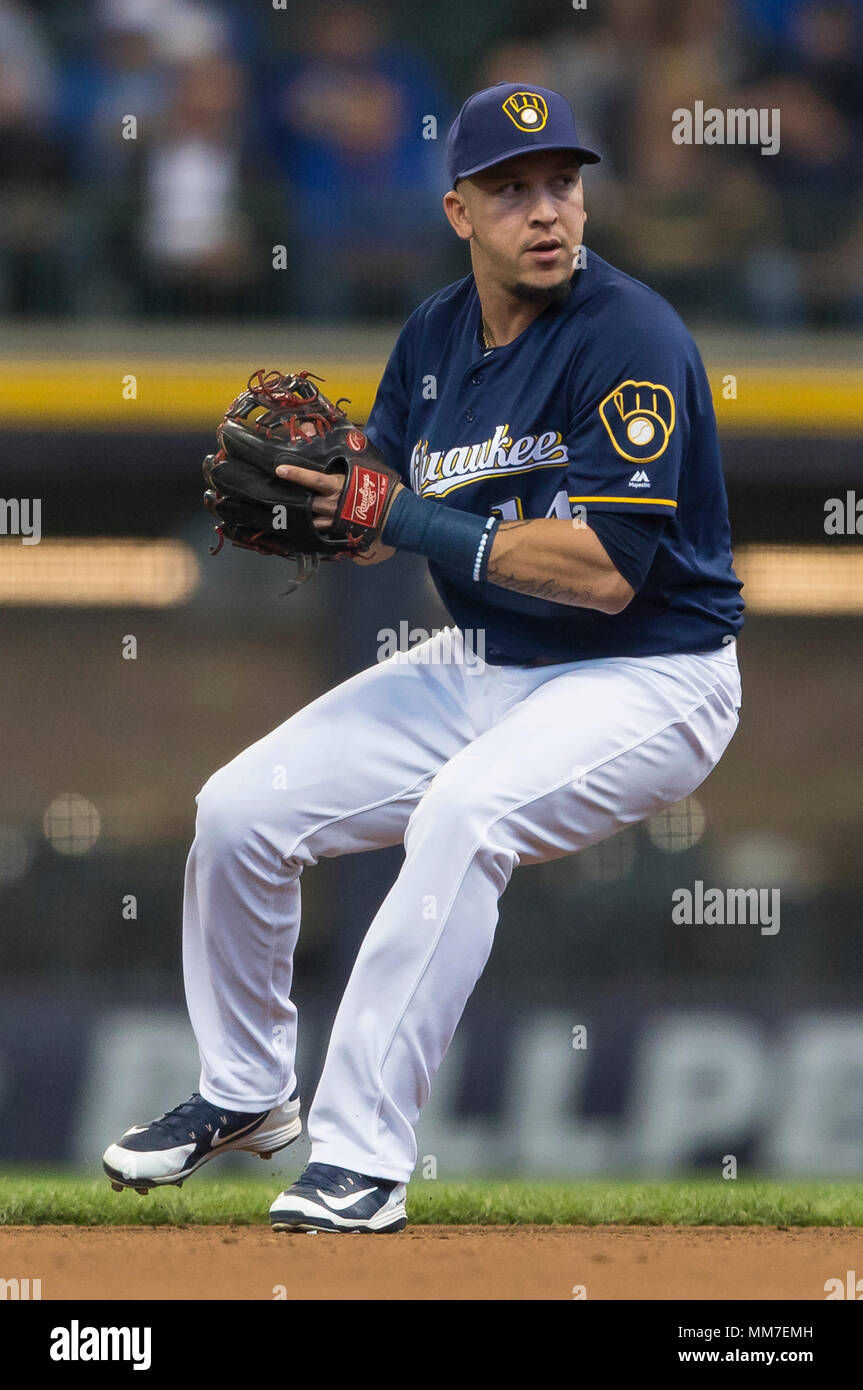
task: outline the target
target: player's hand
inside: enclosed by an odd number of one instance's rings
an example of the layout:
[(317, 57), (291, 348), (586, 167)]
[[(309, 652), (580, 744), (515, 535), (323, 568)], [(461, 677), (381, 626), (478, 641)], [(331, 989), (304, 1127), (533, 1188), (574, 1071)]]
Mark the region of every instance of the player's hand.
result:
[(293, 465), (281, 465), (275, 470), (278, 476), (288, 481), (297, 483), (317, 494), (312, 506), (315, 529), (323, 531), (329, 529), (335, 519), (337, 502), (344, 485), (345, 473), (323, 473)]
[(380, 540), (372, 544), (366, 551), (360, 552), (351, 557), (354, 563), (360, 565), (373, 565), (391, 558), (396, 552), (396, 548), (385, 545)]
[[(335, 518), (338, 500), (344, 485), (345, 474), (340, 472), (325, 474), (293, 465), (280, 465), (276, 470), (277, 475), (285, 480), (298, 483), (318, 495), (312, 505), (313, 523), (317, 530), (328, 530)], [(376, 556), (375, 562), (388, 558), (394, 551), (377, 540), (361, 557), (367, 561)], [(399, 482), (394, 485), (391, 495), (392, 500), (405, 485)]]

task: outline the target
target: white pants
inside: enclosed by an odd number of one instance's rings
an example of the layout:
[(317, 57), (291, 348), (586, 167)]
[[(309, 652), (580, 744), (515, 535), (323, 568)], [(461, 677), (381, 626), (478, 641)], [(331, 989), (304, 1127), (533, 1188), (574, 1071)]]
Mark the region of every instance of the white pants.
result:
[(303, 709), (212, 776), (199, 793), (196, 837), (188, 859), (184, 911), (184, 964), (187, 1000), (201, 1055), (200, 1092), (213, 1103), (248, 1112), (266, 1109), (289, 1097), (295, 1085), (296, 1010), (291, 1002), (292, 957), (300, 928), (300, 871), (318, 859), (404, 842), (407, 858), (367, 932), (340, 1006), (309, 1121), (313, 1160), (404, 1182), (416, 1163), (415, 1122), (492, 946), (501, 895), (518, 864), (545, 862), (588, 846), (692, 793), (716, 764), (736, 729), (741, 696), (735, 643), (709, 654), (603, 659), (535, 668), (465, 664), (458, 631), (448, 628), (422, 645), (409, 662), (398, 655), (355, 676)]

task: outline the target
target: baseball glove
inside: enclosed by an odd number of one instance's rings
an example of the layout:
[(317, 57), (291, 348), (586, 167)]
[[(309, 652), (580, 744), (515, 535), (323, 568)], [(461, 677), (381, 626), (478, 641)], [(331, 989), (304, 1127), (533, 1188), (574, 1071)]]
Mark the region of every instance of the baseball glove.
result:
[[(230, 405), (217, 429), (218, 451), (205, 457), (203, 471), (207, 486), (203, 501), (217, 520), (218, 545), (210, 551), (218, 554), (226, 538), (235, 546), (295, 560), (298, 572), (289, 593), (316, 571), (321, 560), (347, 559), (368, 549), (379, 535), (399, 479), (361, 430), (350, 421), (338, 401), (334, 404), (320, 392), (310, 371), (287, 375), (260, 369), (250, 376), (247, 387)], [(332, 523), (324, 530), (315, 527), (312, 509), (316, 494), (305, 486), (277, 477), (275, 469), (283, 463), (326, 473), (345, 474)]]

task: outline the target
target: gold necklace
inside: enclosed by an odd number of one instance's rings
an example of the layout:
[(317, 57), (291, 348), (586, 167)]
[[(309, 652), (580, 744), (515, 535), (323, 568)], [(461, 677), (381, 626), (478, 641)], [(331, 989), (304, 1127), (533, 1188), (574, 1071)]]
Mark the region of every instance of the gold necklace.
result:
[(495, 345), (487, 328), (484, 317), (481, 320), (481, 332), (483, 345), (486, 350), (492, 349)]

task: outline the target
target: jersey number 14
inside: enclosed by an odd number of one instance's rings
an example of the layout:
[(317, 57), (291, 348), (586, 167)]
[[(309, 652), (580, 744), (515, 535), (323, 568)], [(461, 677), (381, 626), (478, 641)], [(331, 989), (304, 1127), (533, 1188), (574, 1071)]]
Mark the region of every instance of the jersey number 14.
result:
[[(583, 507), (572, 508), (566, 490), (559, 490), (555, 495), (546, 514), (546, 518), (556, 518), (566, 520), (581, 520), (584, 525), (583, 519), (576, 516), (576, 512), (581, 513), (585, 511)], [(491, 515), (499, 517), (503, 521), (524, 520), (524, 514), (522, 501), (521, 497), (513, 497), (491, 508)]]

